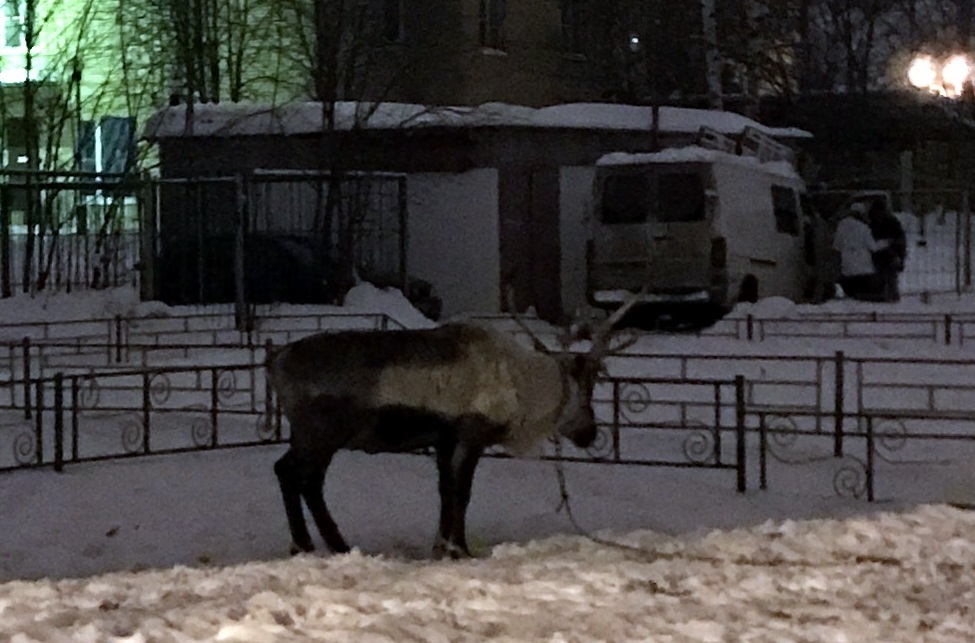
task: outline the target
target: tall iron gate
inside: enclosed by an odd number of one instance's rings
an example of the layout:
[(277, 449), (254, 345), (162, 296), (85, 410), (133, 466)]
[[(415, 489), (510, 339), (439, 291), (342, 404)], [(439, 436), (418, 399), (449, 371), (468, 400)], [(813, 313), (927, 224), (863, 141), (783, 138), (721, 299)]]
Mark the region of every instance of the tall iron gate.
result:
[(153, 229), (153, 297), (170, 304), (291, 302), (296, 303), (328, 303), (343, 294), (352, 281), (353, 271), (370, 279), (403, 286), (406, 281), (406, 184), (404, 175), (349, 173), (336, 180), (327, 173), (295, 172), (260, 172), (248, 176), (160, 180), (155, 183)]
[(0, 172), (0, 296), (9, 297), (21, 292), (58, 291), (126, 285), (141, 287), (143, 297), (175, 304), (202, 303), (326, 302), (338, 295), (354, 271), (370, 280), (392, 285), (406, 284), (406, 176), (387, 173), (346, 173), (338, 181), (326, 173), (290, 172), (261, 172), (246, 176), (176, 179), (68, 172), (6, 172)]

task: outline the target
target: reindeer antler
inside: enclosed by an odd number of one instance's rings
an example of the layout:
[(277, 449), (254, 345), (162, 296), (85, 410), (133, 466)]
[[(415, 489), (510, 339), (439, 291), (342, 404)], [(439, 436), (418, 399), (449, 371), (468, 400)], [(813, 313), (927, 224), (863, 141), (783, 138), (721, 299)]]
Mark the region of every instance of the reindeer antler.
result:
[[(638, 292), (634, 294), (621, 304), (593, 333), (590, 354), (598, 358), (610, 352), (609, 344), (613, 336), (613, 329), (636, 304), (640, 301), (647, 291), (647, 285)], [(612, 352), (618, 352), (636, 343), (639, 338), (634, 336), (623, 344), (614, 348)]]
[(551, 349), (541, 340), (527, 324), (518, 312), (515, 305), (513, 288), (509, 287), (506, 293), (506, 298), (510, 315), (522, 331), (524, 331), (529, 337), (535, 350), (544, 353), (550, 353)]

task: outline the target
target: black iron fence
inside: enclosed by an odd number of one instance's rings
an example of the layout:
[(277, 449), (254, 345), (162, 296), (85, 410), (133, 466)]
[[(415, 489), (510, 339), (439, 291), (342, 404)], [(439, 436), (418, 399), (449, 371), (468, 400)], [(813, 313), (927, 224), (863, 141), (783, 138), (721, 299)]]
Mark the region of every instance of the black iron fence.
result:
[(51, 377), (30, 381), (31, 405), (28, 414), (16, 409), (0, 410), (0, 428), (9, 441), (11, 460), (0, 457), (0, 470), (29, 466), (53, 466), (58, 472), (67, 464), (130, 457), (266, 444), (281, 441), (280, 424), (267, 417), (268, 401), (263, 379), (254, 364), (177, 368), (69, 375), (58, 373)]
[(9, 297), (21, 292), (65, 291), (126, 285), (139, 286), (140, 273), (138, 269), (143, 253), (142, 224), (145, 204), (150, 201), (147, 180), (133, 175), (103, 173), (18, 171), (0, 170), (0, 296)]
[[(118, 316), (103, 319), (14, 324), (3, 324), (0, 339), (0, 408), (12, 408), (18, 405), (29, 413), (31, 406), (30, 381), (51, 377), (56, 371), (69, 375), (175, 364), (197, 361), (204, 352), (208, 363), (241, 361), (243, 351), (249, 364), (262, 364), (267, 343), (284, 344), (306, 335), (327, 330), (383, 330), (403, 328), (402, 324), (384, 313), (368, 314), (337, 311), (315, 313), (275, 314), (255, 317), (250, 330), (238, 331), (232, 312), (202, 312), (166, 317), (140, 317)], [(2, 341), (2, 336), (20, 337), (20, 340)]]
[[(288, 429), (265, 381), (262, 365), (249, 363), (212, 366), (163, 368), (67, 375), (62, 373), (29, 381), (29, 407), (0, 409), (0, 472), (27, 467), (51, 466), (60, 472), (67, 464), (281, 443), (288, 438)], [(600, 424), (596, 442), (586, 451), (567, 446), (557, 456), (552, 445), (538, 457), (572, 462), (713, 469), (735, 471), (736, 488), (743, 493), (747, 486), (746, 474), (744, 378), (692, 380), (611, 378), (599, 384), (594, 404)], [(670, 400), (649, 397), (651, 388), (665, 391)], [(655, 411), (662, 406), (674, 406), (676, 412), (663, 416)], [(489, 455), (506, 456), (496, 451)]]
[(225, 302), (249, 303), (278, 301), (323, 302), (342, 294), (353, 271), (383, 283), (407, 287), (406, 240), (406, 178), (400, 174), (347, 172), (337, 179), (326, 173), (290, 172), (259, 172), (248, 175), (184, 179), (70, 172), (0, 172), (0, 296), (131, 285), (148, 298), (183, 304)]
[[(923, 469), (943, 463), (946, 453), (975, 452), (975, 360), (866, 357), (837, 352), (828, 355), (684, 354), (637, 351), (633, 347), (609, 360), (607, 377), (598, 384), (593, 404), (601, 425), (597, 444), (582, 453), (566, 446), (560, 457), (584, 462), (704, 468), (735, 471), (739, 490), (756, 474), (763, 488), (785, 467), (815, 466), (819, 472), (832, 471), (826, 482), (839, 494), (875, 499), (878, 478), (891, 490)], [(0, 469), (64, 464), (99, 459), (271, 443), (287, 438), (287, 430), (273, 410), (263, 379), (262, 363), (266, 343), (281, 344), (312, 332), (339, 327), (373, 329), (398, 326), (385, 316), (320, 315), (259, 319), (251, 335), (235, 330), (230, 314), (202, 313), (172, 318), (120, 318), (40, 326), (31, 337), (6, 345), (7, 360), (0, 372)], [(954, 324), (934, 325), (929, 340), (943, 344), (949, 327), (952, 341), (966, 334)], [(774, 336), (796, 326), (767, 327), (759, 337)], [(861, 321), (846, 320), (848, 333), (861, 332)], [(714, 379), (713, 373), (734, 373), (736, 377)], [(875, 332), (888, 336), (883, 325)], [(224, 345), (209, 339), (229, 339)]]

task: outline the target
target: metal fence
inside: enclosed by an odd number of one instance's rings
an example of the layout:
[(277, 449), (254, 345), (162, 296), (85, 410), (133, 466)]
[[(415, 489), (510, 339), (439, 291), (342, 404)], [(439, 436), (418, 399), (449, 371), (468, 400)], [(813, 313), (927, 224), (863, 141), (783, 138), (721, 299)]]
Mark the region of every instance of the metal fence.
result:
[(127, 285), (140, 286), (138, 266), (142, 256), (141, 223), (144, 217), (145, 183), (129, 175), (70, 172), (31, 172), (0, 170), (0, 294), (8, 298), (18, 292), (59, 291)]
[(174, 305), (222, 302), (259, 303), (282, 301), (297, 303), (322, 303), (339, 298), (351, 283), (353, 271), (379, 281), (406, 287), (406, 182), (403, 174), (349, 172), (336, 179), (326, 172), (259, 172), (244, 176), (154, 180), (153, 185), (154, 225), (149, 234), (156, 248), (146, 266), (151, 275), (153, 297)]
[[(105, 460), (282, 443), (288, 439), (288, 428), (266, 384), (261, 364), (226, 364), (217, 366), (175, 367), (68, 375), (57, 373), (52, 377), (30, 380), (29, 406), (0, 408), (0, 472), (47, 465), (60, 472), (68, 464)], [(639, 380), (612, 378), (600, 383), (593, 403), (600, 423), (596, 443), (585, 451), (566, 446), (557, 453), (551, 444), (539, 458), (599, 464), (664, 466), (734, 471), (737, 491), (747, 490), (743, 380)], [(667, 417), (652, 412), (651, 405), (640, 405), (631, 394), (635, 386), (683, 391), (671, 402), (681, 410)], [(659, 457), (647, 458), (646, 441), (653, 440)], [(489, 452), (490, 456), (507, 457), (501, 450)], [(703, 412), (709, 421), (694, 419)]]
[[(756, 478), (764, 489), (787, 467), (806, 467), (819, 484), (828, 485), (838, 494), (873, 499), (899, 493), (911, 478), (943, 463), (946, 442), (959, 457), (975, 457), (975, 360), (860, 357), (838, 351), (829, 355), (724, 353), (718, 354), (674, 354), (637, 351), (633, 347), (609, 361), (607, 376), (597, 384), (593, 404), (601, 427), (596, 445), (584, 451), (565, 446), (559, 457), (580, 462), (734, 470), (737, 489)], [(110, 458), (271, 443), (287, 439), (287, 432), (268, 397), (261, 370), (265, 347), (325, 329), (346, 328), (375, 329), (398, 327), (385, 316), (316, 315), (259, 317), (251, 335), (236, 330), (228, 312), (203, 312), (171, 318), (123, 318), (43, 324), (19, 342), (8, 343), (0, 355), (0, 469), (55, 465)], [(813, 319), (809, 328), (836, 336), (838, 323), (846, 336), (866, 336), (873, 323), (874, 336), (889, 337), (894, 326), (857, 318), (829, 322)], [(916, 322), (933, 344), (960, 340), (965, 328), (938, 316)], [(762, 320), (770, 324), (750, 339), (804, 332), (797, 320)], [(713, 379), (717, 372), (734, 373), (735, 378)], [(543, 457), (557, 457), (550, 445)]]
[(406, 176), (387, 173), (348, 173), (335, 181), (328, 173), (258, 172), (250, 175), (185, 179), (64, 172), (0, 172), (0, 296), (9, 297), (21, 292), (60, 291), (127, 285), (140, 289), (144, 297), (173, 303), (326, 301), (332, 290), (343, 288), (345, 262), (360, 274), (388, 284), (406, 285)]
[[(665, 365), (675, 376), (609, 376), (597, 383), (593, 405), (600, 426), (596, 443), (587, 450), (549, 445), (540, 457), (598, 464), (661, 466), (734, 472), (735, 488), (743, 492), (757, 476), (758, 488), (767, 489), (786, 468), (805, 467), (806, 476), (842, 495), (872, 500), (897, 496), (913, 478), (947, 462), (944, 443), (952, 443), (950, 454), (965, 459), (975, 453), (975, 360), (910, 360), (886, 358), (852, 358), (839, 353), (828, 357), (790, 356), (770, 358), (741, 355), (671, 355), (635, 354), (624, 357), (654, 371)], [(61, 374), (29, 381), (29, 407), (17, 403), (0, 409), (0, 470), (41, 466), (61, 468), (71, 463), (279, 443), (288, 439), (288, 429), (267, 389), (261, 364), (243, 363)], [(738, 364), (735, 370), (752, 373), (725, 380), (692, 376), (697, 369), (711, 371), (720, 362)]]
[[(927, 295), (937, 293), (959, 293), (971, 290), (973, 268), (971, 194), (965, 189), (919, 189), (910, 191), (890, 191), (892, 206), (906, 232), (908, 247), (905, 269), (900, 278), (901, 294)], [(860, 190), (829, 190), (814, 192), (812, 196), (822, 215), (834, 221), (843, 213), (838, 211), (849, 197)]]

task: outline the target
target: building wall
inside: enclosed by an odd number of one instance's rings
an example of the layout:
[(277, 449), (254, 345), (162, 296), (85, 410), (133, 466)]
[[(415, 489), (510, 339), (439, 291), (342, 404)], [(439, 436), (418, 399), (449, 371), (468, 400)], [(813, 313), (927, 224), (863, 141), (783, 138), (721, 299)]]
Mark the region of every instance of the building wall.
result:
[(592, 188), (595, 175), (595, 166), (561, 167), (560, 174), (560, 193), (559, 198), (561, 254), (561, 279), (562, 301), (565, 312), (570, 315), (586, 305), (586, 281), (587, 277), (586, 256), (586, 243), (589, 238), (593, 211)]
[(408, 180), (409, 209), (408, 216), (408, 270), (411, 275), (431, 282), (442, 299), (444, 317), (463, 312), (482, 313), (497, 313), (500, 288), (498, 265), (500, 261), (498, 219), (498, 173), (496, 169), (484, 168), (458, 174), (424, 173), (411, 175)]

